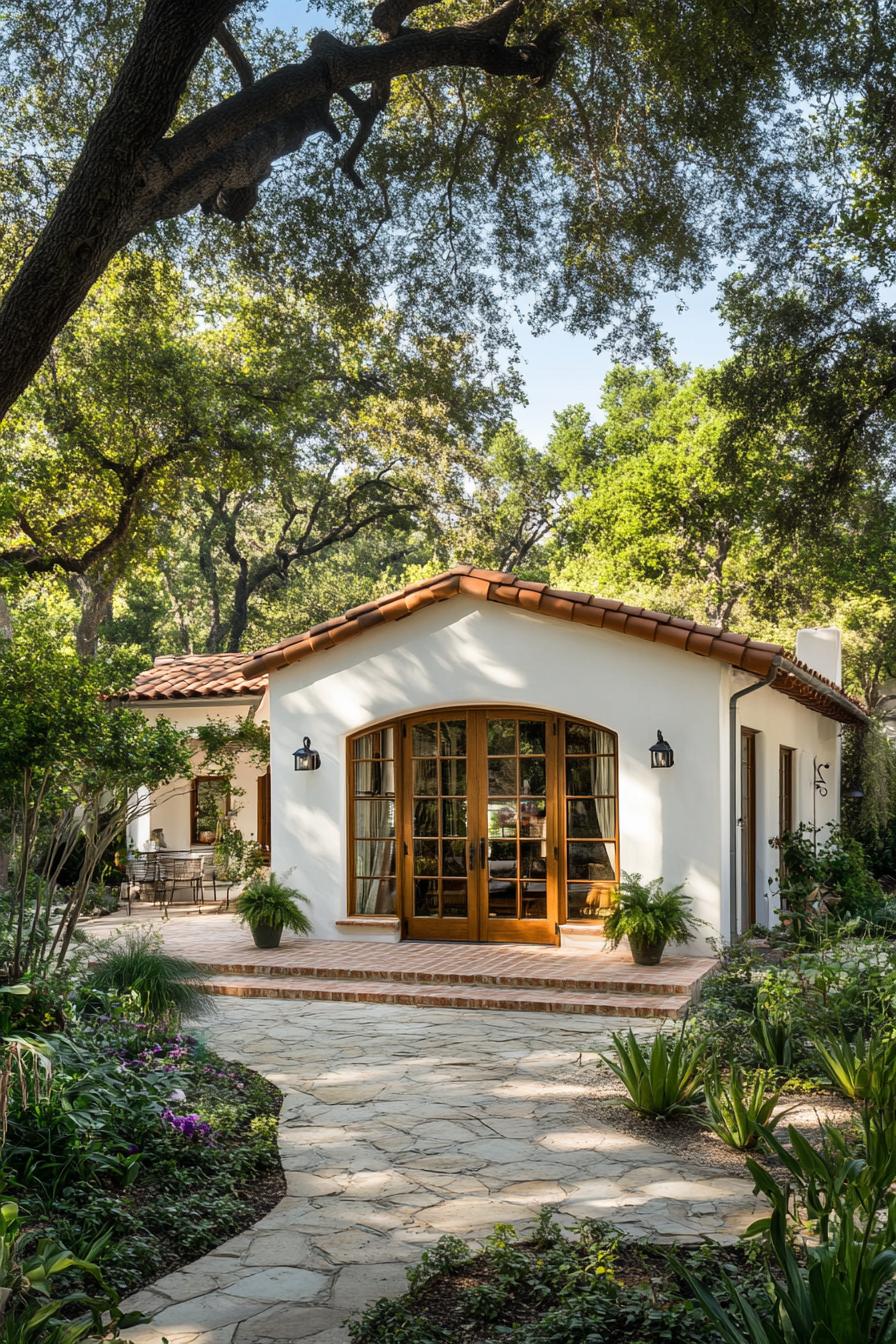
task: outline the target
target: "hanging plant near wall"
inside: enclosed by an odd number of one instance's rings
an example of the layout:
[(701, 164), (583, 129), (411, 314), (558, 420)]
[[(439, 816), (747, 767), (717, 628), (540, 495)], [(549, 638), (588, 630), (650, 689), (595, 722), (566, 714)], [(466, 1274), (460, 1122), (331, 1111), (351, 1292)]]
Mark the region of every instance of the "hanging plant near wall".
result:
[(238, 762), (242, 757), (262, 771), (268, 767), (270, 756), (270, 733), (268, 724), (256, 721), (251, 713), (235, 724), (222, 719), (211, 719), (195, 731), (202, 753), (195, 773), (216, 776), (226, 781), (231, 797), (242, 795), (245, 791), (235, 785), (234, 779)]

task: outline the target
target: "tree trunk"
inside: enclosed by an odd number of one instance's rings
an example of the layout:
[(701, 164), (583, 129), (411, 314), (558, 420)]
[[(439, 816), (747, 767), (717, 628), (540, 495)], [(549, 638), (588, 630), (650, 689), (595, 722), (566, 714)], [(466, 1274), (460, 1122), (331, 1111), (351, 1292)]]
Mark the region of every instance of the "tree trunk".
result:
[(51, 216), (0, 305), (0, 420), (28, 385), (50, 351), (54, 339), (114, 257), (134, 236), (161, 220), (187, 213), (198, 205), (240, 222), (255, 203), (258, 184), (268, 177), (276, 160), (296, 152), (313, 133), (340, 137), (329, 111), (331, 97), (364, 84), (384, 89), (392, 79), (441, 67), (475, 68), (497, 77), (524, 77), (540, 85), (549, 80), (560, 54), (558, 29), (551, 25), (522, 47), (505, 46), (509, 30), (523, 9), (523, 0), (508, 0), (479, 22), (431, 30), (395, 28), (395, 15), (408, 5), (376, 7), (390, 41), (348, 46), (325, 32), (316, 34), (308, 60), (283, 66), (195, 117), (173, 134), (167, 134), (195, 66), (239, 0), (147, 0), (139, 27), (106, 103), (89, 130), (81, 152)]
[(99, 577), (95, 575), (77, 575), (70, 580), (70, 588), (80, 601), (81, 610), (75, 633), (77, 654), (91, 658), (96, 656), (100, 626), (111, 615), (113, 594), (117, 585), (116, 579)]

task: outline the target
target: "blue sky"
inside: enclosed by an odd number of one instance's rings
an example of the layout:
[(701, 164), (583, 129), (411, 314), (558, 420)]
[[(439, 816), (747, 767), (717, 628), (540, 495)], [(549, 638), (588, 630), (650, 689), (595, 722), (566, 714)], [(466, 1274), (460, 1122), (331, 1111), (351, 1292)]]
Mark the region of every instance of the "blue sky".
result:
[[(517, 330), (528, 403), (517, 408), (517, 421), (522, 432), (536, 444), (542, 444), (550, 429), (554, 413), (570, 403), (582, 402), (591, 409), (596, 408), (601, 382), (612, 361), (607, 353), (596, 354), (587, 338), (572, 335), (558, 327), (536, 338), (523, 324)], [(677, 357), (692, 364), (714, 364), (725, 356), (729, 349), (726, 332), (713, 308), (716, 296), (714, 285), (697, 293), (661, 296), (656, 305), (656, 318), (674, 340)], [(325, 23), (320, 11), (304, 0), (269, 0), (265, 15), (272, 26), (291, 27)], [(683, 312), (677, 311), (680, 302), (686, 306)]]

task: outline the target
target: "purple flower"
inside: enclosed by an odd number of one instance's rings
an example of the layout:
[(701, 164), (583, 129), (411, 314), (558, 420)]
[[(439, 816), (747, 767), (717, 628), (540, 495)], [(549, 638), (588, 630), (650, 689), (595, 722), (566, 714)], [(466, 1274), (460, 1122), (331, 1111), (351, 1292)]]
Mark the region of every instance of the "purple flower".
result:
[(162, 1120), (186, 1139), (209, 1143), (211, 1143), (211, 1125), (201, 1120), (198, 1114), (180, 1115), (175, 1114), (169, 1107), (162, 1112)]

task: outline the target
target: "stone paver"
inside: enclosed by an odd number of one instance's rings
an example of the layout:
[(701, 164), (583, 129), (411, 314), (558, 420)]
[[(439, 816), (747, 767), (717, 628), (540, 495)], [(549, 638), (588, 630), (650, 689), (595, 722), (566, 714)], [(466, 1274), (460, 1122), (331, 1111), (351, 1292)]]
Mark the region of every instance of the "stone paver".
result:
[(130, 1302), (156, 1314), (152, 1325), (129, 1332), (137, 1344), (281, 1344), (288, 1340), (343, 1344), (345, 1317), (377, 1297), (403, 1291), (405, 1267), (445, 1232), (477, 1239), (499, 1220), (525, 1226), (546, 1203), (558, 1207), (562, 1218), (598, 1217), (653, 1240), (704, 1236), (730, 1241), (756, 1214), (750, 1184), (686, 1162), (609, 1126), (587, 1123), (575, 1102), (587, 1089), (568, 1074), (581, 1052), (605, 1048), (613, 1024), (579, 1016), (490, 1013), (351, 1003), (252, 999), (221, 1001), (218, 1016), (203, 1031), (212, 1047), (270, 1077), (285, 1093), (279, 1138), (289, 1193), (262, 1221), (192, 1264), (161, 1279)]

